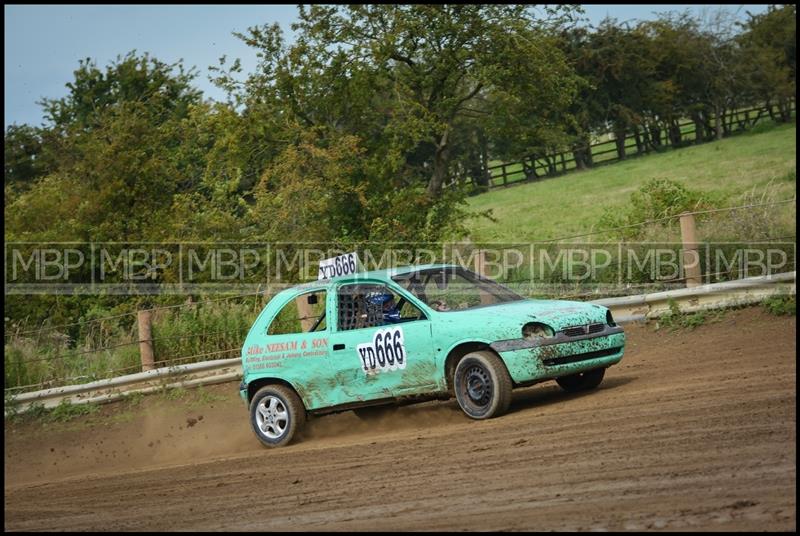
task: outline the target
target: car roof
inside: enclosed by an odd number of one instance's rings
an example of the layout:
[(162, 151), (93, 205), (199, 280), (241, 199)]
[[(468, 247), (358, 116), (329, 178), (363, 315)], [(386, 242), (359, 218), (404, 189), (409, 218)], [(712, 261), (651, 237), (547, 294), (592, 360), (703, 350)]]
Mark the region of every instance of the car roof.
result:
[[(389, 279), (395, 276), (415, 272), (439, 268), (454, 268), (458, 266), (447, 264), (428, 264), (424, 265), (414, 265), (392, 268), (381, 270), (376, 270), (364, 272), (360, 272), (351, 276), (354, 277)], [(341, 276), (333, 279), (341, 279), (346, 276)]]
[(361, 272), (303, 283), (280, 292), (276, 297), (282, 294), (300, 292), (307, 290), (319, 288), (341, 280), (377, 279), (388, 280), (395, 276), (431, 269), (442, 268), (457, 268), (457, 265), (447, 264), (427, 264), (425, 265), (413, 265)]

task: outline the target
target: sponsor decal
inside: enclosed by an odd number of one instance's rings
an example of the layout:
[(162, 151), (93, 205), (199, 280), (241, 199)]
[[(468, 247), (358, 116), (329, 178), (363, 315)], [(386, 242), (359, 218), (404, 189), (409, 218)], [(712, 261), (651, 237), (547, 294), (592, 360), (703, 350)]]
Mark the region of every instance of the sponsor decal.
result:
[(402, 327), (393, 327), (376, 331), (371, 342), (358, 345), (357, 350), (363, 371), (368, 375), (380, 372), (387, 372), (406, 368), (407, 358)]
[[(264, 368), (264, 365), (257, 365), (261, 362), (302, 357), (323, 357), (327, 356), (328, 338), (315, 338), (310, 340), (291, 341), (267, 344), (263, 346), (255, 344), (248, 347), (245, 357), (245, 363), (254, 368)], [(278, 364), (265, 365), (270, 368), (281, 366)]]

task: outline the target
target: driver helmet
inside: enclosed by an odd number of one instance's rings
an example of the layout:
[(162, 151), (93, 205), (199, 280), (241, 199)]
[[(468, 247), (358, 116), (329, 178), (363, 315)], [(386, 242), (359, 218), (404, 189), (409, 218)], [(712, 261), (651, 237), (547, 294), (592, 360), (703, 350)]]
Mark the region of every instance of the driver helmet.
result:
[(383, 305), (394, 299), (393, 294), (388, 292), (375, 292), (367, 295), (366, 300), (369, 304), (374, 305)]

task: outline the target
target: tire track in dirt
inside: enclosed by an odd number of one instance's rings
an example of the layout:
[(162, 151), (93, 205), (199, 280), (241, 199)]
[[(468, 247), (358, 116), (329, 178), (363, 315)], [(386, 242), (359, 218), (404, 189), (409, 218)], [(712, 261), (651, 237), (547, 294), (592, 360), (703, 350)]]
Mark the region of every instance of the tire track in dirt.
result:
[[(453, 401), (404, 407), (388, 417), (365, 424), (349, 412), (312, 420), (299, 442), (283, 449), (263, 450), (248, 428), (246, 410), (235, 397), (214, 403), (215, 408), (147, 407), (150, 426), (136, 420), (88, 430), (66, 430), (33, 440), (29, 429), (6, 430), (5, 529), (10, 530), (772, 530), (796, 530), (796, 368), (795, 319), (770, 316), (757, 308), (729, 312), (722, 320), (691, 332), (669, 333), (642, 326), (626, 326), (629, 338), (624, 360), (609, 370), (598, 391), (567, 395), (551, 382), (516, 392), (509, 415), (484, 422), (467, 420)], [(80, 461), (63, 458), (55, 474), (42, 473), (54, 456), (50, 448), (71, 452), (100, 441), (122, 457), (97, 473), (97, 457)], [(185, 419), (197, 417), (200, 411), (205, 418), (188, 428)], [(143, 446), (159, 439), (158, 451)], [(222, 393), (236, 386), (220, 386), (212, 393)]]

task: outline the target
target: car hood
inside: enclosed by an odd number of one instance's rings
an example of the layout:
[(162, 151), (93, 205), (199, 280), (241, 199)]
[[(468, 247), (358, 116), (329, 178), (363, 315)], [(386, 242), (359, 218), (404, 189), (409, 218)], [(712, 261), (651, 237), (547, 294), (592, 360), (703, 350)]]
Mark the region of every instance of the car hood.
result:
[(540, 322), (548, 325), (557, 331), (572, 326), (601, 322), (605, 324), (607, 308), (595, 304), (571, 301), (526, 299), (519, 301), (487, 306), (481, 306), (461, 311), (442, 312), (437, 315), (440, 322), (479, 327), (483, 331), (493, 332), (492, 337), (500, 337), (515, 338), (520, 337), (520, 327), (529, 322)]

